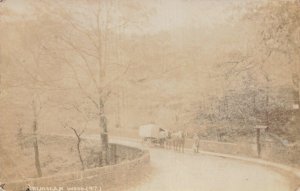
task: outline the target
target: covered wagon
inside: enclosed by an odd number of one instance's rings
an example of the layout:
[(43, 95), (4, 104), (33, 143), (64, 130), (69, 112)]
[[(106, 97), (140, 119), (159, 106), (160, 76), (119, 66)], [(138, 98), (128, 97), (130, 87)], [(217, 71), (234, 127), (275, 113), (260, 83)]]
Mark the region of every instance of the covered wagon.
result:
[(157, 125), (153, 124), (146, 124), (148, 125), (143, 125), (139, 127), (139, 135), (141, 138), (143, 143), (147, 143), (153, 145), (151, 144), (156, 144), (163, 145), (166, 139), (168, 134), (167, 130), (162, 128)]

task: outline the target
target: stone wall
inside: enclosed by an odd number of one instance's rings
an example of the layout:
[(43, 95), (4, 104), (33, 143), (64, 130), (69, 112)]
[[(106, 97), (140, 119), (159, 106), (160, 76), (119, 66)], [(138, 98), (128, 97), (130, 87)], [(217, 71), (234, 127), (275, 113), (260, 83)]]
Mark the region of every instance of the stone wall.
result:
[[(279, 163), (284, 164), (295, 167), (300, 167), (300, 148), (293, 146), (287, 146), (266, 142), (262, 142), (261, 147), (261, 159), (265, 160)], [(257, 145), (254, 143), (233, 143), (221, 142), (201, 140), (200, 143), (200, 150), (219, 153), (235, 155), (249, 157), (256, 158), (258, 157), (257, 150)], [(186, 142), (186, 147), (191, 148), (192, 146), (192, 140), (188, 139)]]
[(149, 164), (150, 160), (149, 152), (135, 148), (116, 144), (111, 144), (110, 146), (115, 149), (115, 158), (116, 162), (121, 161), (123, 162), (107, 166), (84, 170), (85, 171), (80, 171), (52, 176), (45, 177), (27, 180), (25, 181), (12, 182), (7, 184), (7, 191), (25, 191), (27, 183), (28, 184), (35, 187), (49, 187), (53, 188), (64, 187), (82, 187), (95, 186), (99, 188), (106, 189), (117, 185), (122, 182), (127, 182), (134, 176), (138, 176), (142, 169)]
[(200, 150), (203, 150), (212, 152), (223, 153), (228, 154), (245, 156), (252, 157), (256, 157), (257, 155), (256, 149), (255, 145), (244, 144), (228, 143), (221, 142), (207, 141), (200, 141)]

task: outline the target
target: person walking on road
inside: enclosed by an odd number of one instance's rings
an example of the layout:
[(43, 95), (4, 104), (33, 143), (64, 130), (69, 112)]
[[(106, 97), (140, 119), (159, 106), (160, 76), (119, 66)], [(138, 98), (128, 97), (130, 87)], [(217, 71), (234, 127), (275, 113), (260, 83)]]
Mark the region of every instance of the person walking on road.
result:
[(195, 133), (193, 137), (193, 149), (194, 153), (198, 153), (199, 151), (199, 145), (200, 141), (199, 137), (197, 133)]

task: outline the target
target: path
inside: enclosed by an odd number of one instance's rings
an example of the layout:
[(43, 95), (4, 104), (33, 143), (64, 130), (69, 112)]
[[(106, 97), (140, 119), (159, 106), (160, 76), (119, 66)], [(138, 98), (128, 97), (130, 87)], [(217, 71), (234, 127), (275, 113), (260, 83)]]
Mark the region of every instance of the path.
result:
[[(195, 154), (188, 152), (184, 154), (168, 150), (156, 148), (150, 148), (151, 163), (154, 168), (154, 171), (151, 177), (138, 186), (129, 190), (130, 191), (287, 191), (291, 190), (291, 185), (289, 179), (269, 168), (263, 166), (236, 160), (221, 157), (199, 154)], [(140, 145), (131, 141), (116, 141), (120, 143), (130, 144), (134, 146)]]

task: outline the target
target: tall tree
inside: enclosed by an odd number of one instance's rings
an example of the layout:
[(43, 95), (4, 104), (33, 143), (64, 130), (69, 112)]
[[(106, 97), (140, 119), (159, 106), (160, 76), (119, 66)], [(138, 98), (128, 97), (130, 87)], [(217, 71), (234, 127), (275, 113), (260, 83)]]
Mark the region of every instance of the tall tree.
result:
[[(111, 14), (121, 10), (126, 11), (131, 6), (119, 8), (122, 2), (114, 1), (106, 1), (100, 0), (91, 2), (86, 6), (90, 7), (79, 15), (74, 15), (74, 10), (70, 10), (61, 15), (62, 19), (69, 34), (62, 34), (57, 38), (64, 43), (61, 45), (67, 50), (59, 53), (59, 49), (54, 50), (53, 54), (58, 60), (67, 64), (79, 89), (84, 98), (88, 100), (94, 107), (96, 114), (100, 131), (101, 143), (103, 160), (103, 165), (108, 164), (108, 138), (107, 117), (105, 109), (106, 102), (111, 93), (111, 86), (123, 76), (125, 75), (131, 63), (118, 60), (118, 51), (120, 51), (119, 43), (121, 42), (119, 36), (132, 21), (139, 20), (143, 20), (145, 16), (143, 11), (138, 11), (138, 15), (132, 16), (132, 18), (125, 18), (121, 15)], [(141, 4), (138, 2), (134, 2), (134, 9)], [(83, 24), (81, 20), (89, 21)]]

